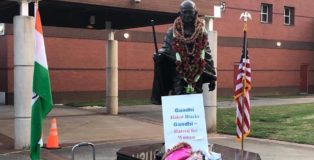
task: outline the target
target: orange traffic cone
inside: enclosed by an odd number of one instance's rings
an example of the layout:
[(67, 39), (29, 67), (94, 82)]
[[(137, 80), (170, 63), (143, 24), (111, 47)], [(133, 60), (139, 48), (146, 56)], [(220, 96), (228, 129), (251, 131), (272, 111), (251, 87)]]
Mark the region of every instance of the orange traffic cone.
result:
[(46, 145), (46, 148), (49, 149), (60, 149), (61, 147), (60, 148), (58, 138), (57, 125), (56, 118), (53, 118), (51, 121), (51, 126), (50, 131)]

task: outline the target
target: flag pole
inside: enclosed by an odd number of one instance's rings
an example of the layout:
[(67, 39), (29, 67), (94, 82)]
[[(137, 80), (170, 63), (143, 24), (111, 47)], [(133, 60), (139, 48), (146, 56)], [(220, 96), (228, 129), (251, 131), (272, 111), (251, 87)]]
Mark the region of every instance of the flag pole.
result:
[(242, 95), (243, 94), (241, 102), (242, 103), (241, 118), (241, 138), (241, 157), (242, 157), (244, 150), (244, 115), (244, 108), (245, 102), (244, 102), (246, 95), (246, 68), (247, 60), (246, 62), (247, 56), (247, 24), (248, 18), (251, 19), (251, 15), (246, 11), (247, 12), (242, 13), (240, 18), (241, 20), (243, 16), (244, 21), (243, 34), (244, 34), (243, 39), (243, 46), (244, 62), (242, 67), (243, 73), (244, 71), (242, 78), (243, 91)]
[(244, 102), (245, 97), (246, 77), (246, 67), (245, 69), (246, 65), (246, 35), (247, 27), (247, 23), (248, 22), (244, 21), (243, 34), (244, 34), (243, 39), (243, 43), (244, 65), (242, 67), (243, 72), (244, 72), (242, 76), (242, 83), (243, 87), (241, 88), (243, 88), (242, 93), (243, 94), (241, 102), (242, 103), (241, 106), (242, 107), (241, 112), (241, 135), (242, 133), (241, 138), (241, 150), (243, 154), (244, 146), (244, 132), (243, 134), (244, 130), (244, 107), (245, 103)]

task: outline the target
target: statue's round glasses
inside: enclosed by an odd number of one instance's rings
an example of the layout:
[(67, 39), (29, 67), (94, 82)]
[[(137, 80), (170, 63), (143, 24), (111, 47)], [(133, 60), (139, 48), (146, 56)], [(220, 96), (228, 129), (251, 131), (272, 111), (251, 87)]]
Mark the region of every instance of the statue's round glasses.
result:
[(185, 10), (181, 10), (180, 13), (184, 15), (195, 15), (195, 10), (191, 9), (187, 9)]

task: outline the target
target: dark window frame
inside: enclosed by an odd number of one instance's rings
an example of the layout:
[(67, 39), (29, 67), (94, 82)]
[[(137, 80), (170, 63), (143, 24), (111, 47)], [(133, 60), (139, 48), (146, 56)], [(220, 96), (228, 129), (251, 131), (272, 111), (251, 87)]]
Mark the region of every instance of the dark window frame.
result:
[[(293, 7), (288, 6), (284, 6), (284, 11), (283, 15), (284, 25), (288, 25), (289, 26), (294, 25), (295, 13), (295, 8)], [(286, 19), (288, 19), (288, 22), (286, 22)]]
[[(272, 23), (273, 10), (273, 6), (272, 4), (262, 3), (261, 2), (260, 15), (260, 22), (263, 23)], [(264, 10), (265, 8), (266, 6), (266, 11)], [(266, 20), (265, 18), (266, 16)]]

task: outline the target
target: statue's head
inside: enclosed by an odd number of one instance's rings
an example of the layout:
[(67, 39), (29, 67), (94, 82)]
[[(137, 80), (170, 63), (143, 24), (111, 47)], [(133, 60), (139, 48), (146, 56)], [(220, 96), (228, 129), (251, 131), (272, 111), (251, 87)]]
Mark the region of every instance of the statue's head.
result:
[(186, 0), (182, 2), (180, 6), (180, 16), (183, 22), (190, 23), (188, 22), (193, 22), (195, 19), (197, 14), (196, 7), (195, 3), (193, 1), (189, 0)]

